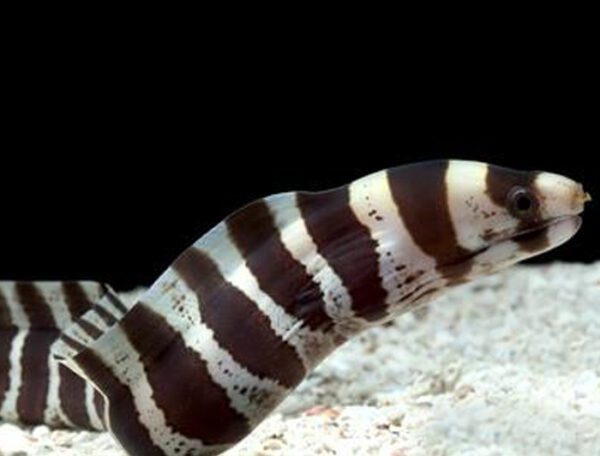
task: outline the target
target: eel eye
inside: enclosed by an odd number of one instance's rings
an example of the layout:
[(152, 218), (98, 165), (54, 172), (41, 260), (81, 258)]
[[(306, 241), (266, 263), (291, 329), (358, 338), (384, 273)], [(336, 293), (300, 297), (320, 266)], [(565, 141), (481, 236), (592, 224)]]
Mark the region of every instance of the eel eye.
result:
[(509, 193), (508, 197), (509, 209), (512, 215), (518, 218), (526, 218), (532, 215), (537, 210), (537, 201), (535, 197), (528, 189), (521, 187), (514, 187)]

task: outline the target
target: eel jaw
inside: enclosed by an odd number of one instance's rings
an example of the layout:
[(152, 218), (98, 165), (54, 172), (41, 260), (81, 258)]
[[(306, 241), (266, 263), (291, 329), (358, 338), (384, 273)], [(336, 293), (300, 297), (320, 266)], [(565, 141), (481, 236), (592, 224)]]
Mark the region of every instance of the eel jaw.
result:
[[(543, 253), (565, 243), (575, 235), (581, 226), (582, 220), (578, 215), (569, 215), (554, 218), (540, 224), (509, 233), (505, 232), (493, 234), (493, 239), (487, 238), (487, 245), (478, 251), (474, 252), (465, 259), (465, 264), (469, 264), (469, 271), (466, 276), (467, 279), (473, 279), (479, 276), (493, 274), (514, 264)], [(460, 268), (458, 264), (451, 265), (447, 272)], [(458, 280), (458, 284), (465, 280)]]
[(522, 229), (503, 239), (494, 240), (481, 254), (476, 256), (477, 260), (493, 264), (494, 258), (499, 268), (493, 267), (494, 271), (510, 265), (541, 254), (559, 246), (571, 239), (581, 227), (582, 219), (576, 215), (568, 215), (551, 219), (539, 225)]
[(553, 218), (537, 226), (520, 230), (507, 240), (518, 243), (523, 249), (530, 253), (538, 254), (559, 246), (573, 237), (578, 231), (582, 224), (582, 218), (577, 215), (568, 215)]

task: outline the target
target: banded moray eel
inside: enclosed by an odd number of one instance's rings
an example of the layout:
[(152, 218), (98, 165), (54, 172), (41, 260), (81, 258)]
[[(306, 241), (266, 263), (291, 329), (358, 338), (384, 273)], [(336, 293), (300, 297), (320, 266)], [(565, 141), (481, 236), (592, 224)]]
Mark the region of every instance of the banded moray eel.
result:
[(435, 161), (394, 168), (367, 176), (341, 188), (319, 193), (286, 193), (259, 200), (234, 213), (187, 249), (134, 305), (126, 306), (107, 286), (89, 282), (38, 283), (8, 282), (0, 284), (0, 418), (24, 423), (108, 430), (130, 455), (204, 455), (220, 453), (248, 435), (319, 362), (353, 335), (424, 303), (450, 287), (496, 271), (562, 244), (576, 233), (585, 201), (590, 198), (575, 181), (546, 172), (520, 172), (475, 162)]

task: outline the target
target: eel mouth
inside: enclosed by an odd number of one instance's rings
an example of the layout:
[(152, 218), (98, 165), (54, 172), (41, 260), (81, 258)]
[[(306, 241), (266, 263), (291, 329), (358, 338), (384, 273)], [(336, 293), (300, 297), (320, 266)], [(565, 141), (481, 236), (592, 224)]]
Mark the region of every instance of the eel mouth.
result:
[(522, 239), (527, 239), (534, 238), (538, 236), (543, 236), (551, 227), (562, 227), (567, 228), (574, 225), (578, 230), (582, 222), (581, 216), (576, 215), (567, 215), (557, 217), (532, 225), (521, 227), (517, 227), (516, 232), (513, 228), (491, 233), (487, 233), (482, 237), (487, 243), (489, 248), (490, 247), (500, 243), (508, 241), (518, 241)]
[(492, 273), (507, 266), (548, 251), (566, 242), (574, 236), (582, 225), (582, 219), (577, 215), (568, 215), (552, 218), (534, 225), (496, 233), (486, 236), (486, 245), (480, 249), (471, 253), (459, 262), (444, 266), (444, 274), (448, 277), (455, 277), (455, 283), (463, 283), (462, 276), (473, 268), (474, 264), (479, 265), (475, 272)]
[(510, 236), (492, 239), (491, 246), (508, 241), (518, 243), (522, 250), (533, 252), (544, 251), (557, 246), (565, 242), (575, 235), (581, 226), (582, 220), (580, 216), (576, 215), (566, 215), (549, 219), (534, 226), (523, 228), (518, 230)]
[(517, 240), (522, 238), (533, 237), (540, 235), (544, 233), (551, 227), (555, 225), (559, 225), (565, 222), (569, 225), (573, 222), (578, 228), (581, 224), (582, 220), (580, 216), (576, 215), (568, 215), (566, 216), (556, 217), (549, 220), (537, 226), (531, 227), (524, 229), (518, 231), (512, 238), (513, 240)]

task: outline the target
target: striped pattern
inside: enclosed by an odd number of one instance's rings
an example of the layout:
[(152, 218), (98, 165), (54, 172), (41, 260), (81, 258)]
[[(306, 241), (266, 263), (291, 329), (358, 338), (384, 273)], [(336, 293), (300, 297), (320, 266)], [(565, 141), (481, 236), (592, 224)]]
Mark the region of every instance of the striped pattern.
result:
[(90, 389), (84, 380), (57, 362), (51, 355), (51, 350), (57, 343), (62, 330), (91, 308), (94, 302), (104, 294), (104, 288), (99, 284), (88, 282), (38, 282), (0, 282), (0, 418), (31, 424), (45, 423), (55, 426), (66, 426), (93, 429), (103, 429), (103, 425), (90, 401), (86, 401), (86, 395), (93, 397), (100, 394)]
[(377, 246), (368, 229), (360, 223), (350, 204), (350, 192), (346, 186), (333, 191), (317, 194), (299, 193), (297, 197), (298, 205), (310, 234), (320, 253), (340, 278), (345, 288), (350, 293), (354, 314), (370, 321), (378, 320), (386, 315), (385, 291), (381, 284), (378, 268)]
[[(136, 303), (124, 305), (109, 287), (91, 283), (1, 283), (0, 292), (0, 417), (25, 422), (108, 430), (131, 455), (216, 455), (247, 436), (323, 358), (353, 335), (427, 301), (450, 286), (496, 270), (563, 242), (575, 233), (577, 222), (563, 220), (582, 208), (567, 209), (547, 183), (557, 181), (538, 173), (522, 173), (473, 162), (441, 161), (406, 166), (378, 172), (331, 191), (316, 193), (287, 193), (258, 200), (228, 217), (183, 253)], [(543, 202), (552, 200), (552, 211)]]

